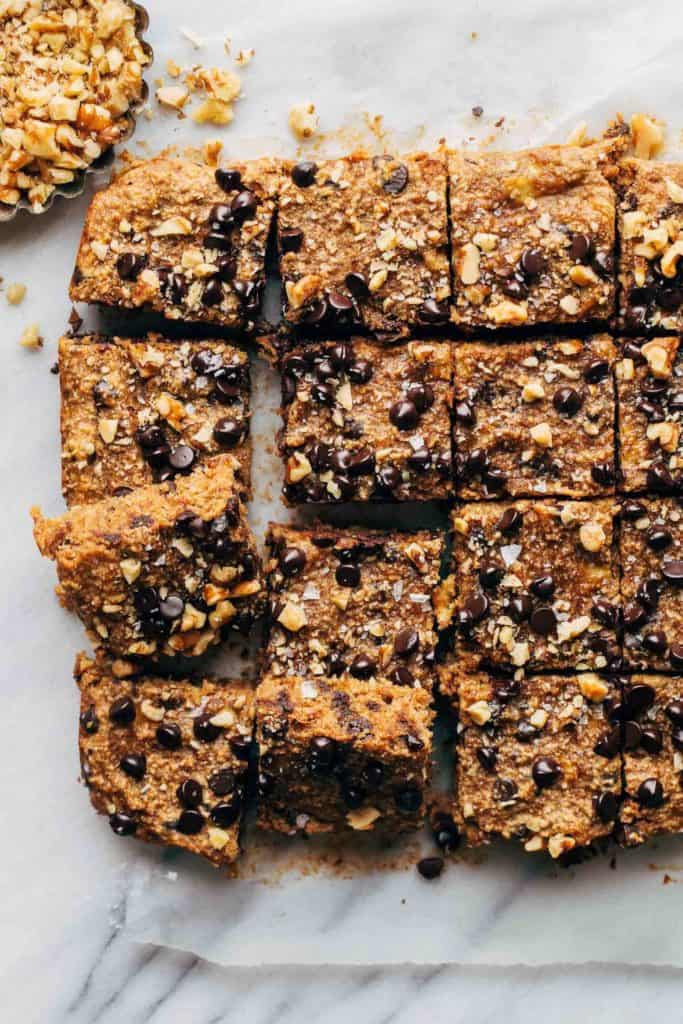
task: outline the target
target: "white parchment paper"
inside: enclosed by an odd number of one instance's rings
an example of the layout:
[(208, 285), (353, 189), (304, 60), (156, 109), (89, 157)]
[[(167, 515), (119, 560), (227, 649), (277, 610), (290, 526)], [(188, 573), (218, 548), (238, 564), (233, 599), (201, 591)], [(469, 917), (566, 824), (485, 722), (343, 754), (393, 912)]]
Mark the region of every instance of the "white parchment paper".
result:
[[(287, 112), (295, 102), (315, 102), (324, 135), (305, 149), (335, 154), (362, 144), (379, 151), (429, 147), (443, 137), (452, 145), (513, 147), (562, 140), (580, 120), (598, 132), (616, 112), (650, 111), (668, 122), (669, 155), (680, 159), (681, 99), (680, 50), (683, 16), (675, 0), (648, 5), (632, 0), (534, 0), (462, 2), (399, 0), (304, 0), (235, 2), (148, 0), (151, 42), (157, 59), (148, 79), (163, 77), (170, 56), (180, 64), (229, 65), (223, 42), (230, 35), (233, 51), (254, 46), (257, 55), (243, 72), (244, 94), (230, 128), (200, 127), (166, 112), (140, 121), (131, 151), (147, 156), (170, 144), (197, 145), (219, 134), (227, 153), (240, 157), (300, 151), (287, 128)], [(683, 865), (682, 841), (676, 836), (635, 852), (617, 852), (567, 871), (513, 849), (499, 848), (449, 864), (441, 880), (422, 881), (412, 865), (430, 846), (424, 837), (410, 840), (402, 854), (386, 850), (377, 860), (404, 867), (320, 869), (320, 851), (312, 844), (256, 844), (236, 879), (229, 880), (183, 854), (140, 847), (111, 838), (129, 865), (121, 896), (127, 933), (131, 938), (179, 947), (225, 964), (458, 962), (496, 964), (600, 961), (683, 965), (683, 925), (676, 898)], [(60, 611), (51, 595), (52, 573), (33, 551), (26, 511), (31, 500), (58, 511), (58, 425), (55, 381), (45, 372), (69, 309), (66, 293), (77, 239), (88, 197), (56, 206), (40, 221), (20, 218), (0, 233), (0, 275), (30, 283), (29, 310), (8, 310), (1, 329), (8, 349), (0, 410), (4, 431), (7, 492), (1, 541), (6, 580), (13, 583), (3, 614), (12, 709), (32, 725), (24, 746), (40, 752), (40, 735), (58, 727), (74, 735), (74, 776), (76, 721), (66, 721), (64, 701), (50, 697), (68, 686), (73, 653), (82, 642), (79, 626)], [(272, 452), (278, 394), (273, 372), (258, 360), (254, 368), (255, 498), (251, 510), (253, 528), (261, 532), (268, 518), (290, 518), (279, 504), (280, 467)], [(46, 338), (46, 353), (35, 357), (19, 350), (16, 341), (26, 319), (38, 321)], [(376, 525), (410, 525), (410, 512), (374, 509), (368, 515)], [(204, 43), (198, 50), (181, 34), (184, 26)], [(216, 665), (228, 671), (229, 655)], [(25, 680), (28, 657), (32, 688)]]

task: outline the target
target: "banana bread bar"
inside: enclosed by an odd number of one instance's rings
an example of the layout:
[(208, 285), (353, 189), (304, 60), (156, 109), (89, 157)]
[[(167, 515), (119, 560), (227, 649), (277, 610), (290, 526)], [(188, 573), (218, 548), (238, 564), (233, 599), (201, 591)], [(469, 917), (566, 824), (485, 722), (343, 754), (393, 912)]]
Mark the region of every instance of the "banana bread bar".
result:
[(137, 674), (137, 667), (126, 661), (94, 660), (81, 653), (76, 660), (75, 677), (81, 691), (80, 734), (79, 742), (83, 781), (88, 787), (94, 808), (108, 817), (113, 833), (180, 847), (201, 855), (220, 867), (231, 863), (239, 855), (239, 833), (253, 730), (254, 694), (250, 684), (242, 681), (171, 679)]

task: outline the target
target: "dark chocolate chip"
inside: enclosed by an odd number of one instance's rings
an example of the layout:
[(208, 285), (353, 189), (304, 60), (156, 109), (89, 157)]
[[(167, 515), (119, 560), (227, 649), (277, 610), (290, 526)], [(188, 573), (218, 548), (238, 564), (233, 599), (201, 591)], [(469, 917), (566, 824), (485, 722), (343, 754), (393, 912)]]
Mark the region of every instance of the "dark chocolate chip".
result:
[(196, 808), (201, 805), (203, 798), (203, 793), (202, 786), (195, 779), (187, 778), (178, 785), (176, 792), (177, 798), (182, 805), (186, 808)]
[(406, 392), (406, 396), (408, 400), (413, 402), (419, 413), (423, 413), (433, 405), (435, 398), (433, 388), (428, 384), (420, 382), (411, 382), (408, 386)]
[(393, 425), (398, 429), (402, 431), (406, 431), (414, 429), (417, 425), (419, 421), (419, 415), (418, 410), (414, 402), (406, 399), (402, 399), (394, 403), (391, 407), (389, 413), (390, 419)]
[(137, 823), (131, 815), (121, 812), (110, 815), (109, 820), (110, 827), (117, 836), (129, 836), (134, 834), (137, 827)]
[(291, 547), (285, 549), (279, 560), (279, 566), (284, 575), (289, 577), (297, 575), (305, 568), (306, 562), (306, 557), (305, 553), (301, 548)]
[(351, 294), (356, 300), (361, 301), (365, 299), (369, 296), (369, 290), (366, 278), (361, 273), (351, 272), (345, 276), (345, 284)]
[(641, 746), (649, 754), (655, 755), (662, 751), (663, 741), (661, 730), (653, 726), (647, 726), (641, 730)]
[(322, 736), (316, 736), (311, 739), (309, 746), (309, 771), (316, 773), (323, 773), (331, 771), (337, 759), (338, 749), (336, 741), (328, 737)]
[(302, 161), (295, 165), (291, 171), (291, 177), (294, 183), (301, 188), (309, 187), (314, 184), (317, 171), (317, 165), (311, 161)]
[(619, 807), (619, 802), (617, 796), (610, 792), (603, 792), (598, 797), (596, 801), (596, 813), (602, 822), (606, 824), (616, 820)]
[(356, 359), (349, 367), (348, 372), (350, 380), (354, 383), (359, 384), (363, 384), (367, 383), (372, 379), (373, 373), (373, 368), (371, 363), (365, 359)]
[(256, 213), (258, 203), (256, 195), (251, 190), (243, 190), (236, 195), (231, 204), (231, 212), (237, 224), (241, 224), (247, 220), (253, 219)]
[(615, 482), (615, 474), (614, 465), (610, 460), (605, 462), (594, 464), (591, 468), (591, 475), (594, 482), (601, 486), (609, 486)]
[(364, 654), (359, 654), (354, 658), (349, 667), (349, 672), (354, 678), (363, 679), (368, 679), (374, 676), (377, 669), (377, 665), (374, 659)]
[(197, 835), (203, 828), (205, 823), (205, 819), (199, 811), (195, 809), (187, 809), (182, 811), (176, 823), (176, 829), (183, 834), (188, 835)]
[(625, 721), (623, 729), (623, 745), (625, 750), (630, 751), (637, 749), (641, 742), (642, 734), (640, 726), (635, 721)]
[(543, 789), (553, 786), (561, 777), (562, 771), (559, 764), (553, 759), (548, 757), (544, 757), (535, 761), (532, 767), (532, 776), (538, 788)]
[(393, 195), (397, 195), (404, 191), (409, 181), (409, 174), (407, 166), (402, 163), (398, 163), (391, 171), (388, 177), (383, 181), (382, 186), (385, 192)]
[(456, 420), (457, 421), (464, 424), (469, 427), (474, 426), (476, 422), (476, 414), (472, 405), (464, 400), (461, 400), (456, 403), (454, 411)]
[(584, 379), (591, 384), (596, 384), (607, 378), (609, 371), (609, 364), (607, 360), (597, 358), (590, 361), (584, 371)]
[(402, 813), (411, 814), (416, 813), (422, 805), (422, 791), (415, 785), (409, 783), (398, 787), (394, 791), (394, 799), (397, 807)]
[(497, 760), (497, 752), (494, 748), (481, 746), (477, 749), (476, 754), (478, 760), (484, 770), (490, 773), (495, 771)]
[(530, 617), (530, 624), (532, 629), (537, 633), (543, 636), (547, 636), (553, 633), (556, 628), (557, 621), (554, 610), (548, 606), (541, 606), (533, 611)]
[(576, 389), (569, 387), (562, 387), (557, 390), (553, 397), (553, 403), (555, 408), (558, 412), (567, 416), (572, 416), (576, 414), (581, 407), (583, 401), (582, 397)]
[(582, 263), (586, 263), (591, 259), (593, 251), (593, 244), (591, 239), (584, 234), (578, 233), (571, 236), (570, 251), (571, 258)]
[(91, 735), (97, 733), (99, 726), (99, 719), (93, 706), (91, 706), (82, 712), (79, 719), (81, 727), (86, 734)]
[(503, 577), (503, 570), (495, 565), (484, 565), (479, 568), (478, 576), (481, 586), (488, 590), (495, 590), (500, 583)]
[(431, 296), (423, 302), (417, 309), (417, 318), (422, 323), (435, 326), (442, 326), (448, 323), (449, 315), (448, 305), (444, 302), (440, 302)]
[(369, 760), (361, 772), (361, 778), (363, 782), (369, 789), (376, 790), (382, 785), (385, 777), (385, 770), (383, 765), (378, 760)]
[(231, 827), (239, 818), (242, 806), (242, 799), (239, 792), (234, 792), (230, 801), (222, 801), (218, 803), (211, 809), (210, 814), (211, 819), (216, 826), (226, 829)]
[(667, 466), (660, 462), (656, 462), (651, 465), (647, 472), (647, 487), (658, 492), (673, 490), (674, 483), (673, 478)]
[(213, 436), (217, 443), (226, 448), (231, 449), (235, 448), (241, 441), (243, 432), (243, 426), (241, 422), (227, 417), (223, 417), (216, 422), (213, 432)]
[(668, 644), (667, 638), (665, 634), (662, 630), (648, 630), (643, 634), (642, 643), (645, 649), (655, 654), (662, 655), (666, 651)]
[(666, 713), (670, 720), (678, 725), (683, 725), (683, 699), (674, 699), (666, 707)]
[(536, 277), (542, 274), (546, 268), (546, 260), (543, 253), (540, 249), (528, 248), (522, 252), (520, 259), (520, 266), (522, 271), (527, 278), (531, 278)]
[(646, 541), (651, 550), (656, 551), (662, 551), (669, 547), (673, 540), (672, 535), (669, 530), (655, 527), (649, 530), (646, 535)]
[(193, 731), (196, 738), (206, 742), (214, 742), (222, 732), (222, 728), (216, 725), (210, 721), (212, 714), (204, 713), (194, 719), (193, 726)]
[(443, 858), (436, 856), (422, 858), (417, 864), (417, 869), (420, 875), (427, 880), (433, 880), (439, 877), (442, 873), (444, 866), (444, 862)]
[(644, 683), (637, 683), (627, 688), (625, 692), (626, 700), (630, 714), (634, 715), (638, 715), (647, 710), (654, 704), (656, 694), (655, 690), (651, 685)]
[(400, 631), (396, 636), (394, 642), (394, 653), (400, 657), (409, 657), (418, 651), (420, 644), (420, 639), (417, 631), (411, 628), (407, 628)]
[(337, 568), (335, 572), (335, 576), (337, 583), (341, 586), (351, 588), (355, 588), (359, 586), (361, 581), (361, 571), (358, 565), (350, 563), (342, 563)]
[(523, 514), (515, 508), (507, 508), (503, 513), (497, 524), (500, 532), (506, 535), (513, 535), (521, 528), (523, 521)]
[(143, 254), (137, 254), (130, 252), (125, 253), (118, 257), (116, 264), (117, 271), (122, 280), (135, 281), (147, 264), (147, 257)]
[(468, 613), (472, 621), (476, 623), (482, 620), (489, 613), (490, 603), (488, 598), (483, 592), (479, 591), (471, 594), (467, 597), (464, 603), (464, 608)]
[(434, 839), (437, 845), (445, 852), (449, 853), (456, 850), (460, 842), (460, 837), (458, 829), (452, 816), (444, 812), (438, 812), (434, 817), (432, 826)]
[(604, 733), (598, 740), (594, 748), (594, 752), (600, 756), (611, 759), (619, 753), (621, 742), (621, 734), (620, 727), (617, 725), (608, 732)]
[[(236, 782), (234, 772), (229, 769), (220, 769), (210, 775), (208, 782), (209, 787), (215, 796), (225, 796), (232, 793), (236, 786)], [(248, 759), (248, 751), (247, 758), (240, 758), (243, 760)]]
[(677, 587), (683, 587), (683, 560), (672, 559), (662, 561), (661, 571), (663, 578), (669, 583)]
[(516, 731), (517, 740), (523, 743), (530, 743), (538, 737), (538, 731), (528, 720), (523, 720), (519, 722)]
[(114, 700), (110, 706), (109, 713), (109, 718), (114, 724), (122, 726), (130, 724), (134, 721), (136, 714), (135, 702), (128, 696), (124, 696)]
[(345, 804), (351, 809), (357, 809), (362, 806), (366, 798), (366, 791), (361, 787), (351, 782), (347, 781), (341, 786), (341, 794)]
[(650, 778), (643, 781), (640, 785), (637, 792), (637, 799), (640, 806), (647, 808), (658, 808), (664, 801), (664, 791), (661, 783), (658, 779)]
[(241, 174), (238, 170), (232, 169), (224, 169), (218, 168), (215, 172), (215, 179), (218, 186), (226, 192), (234, 191), (241, 186)]
[(554, 578), (550, 575), (545, 575), (535, 578), (530, 585), (530, 589), (533, 594), (542, 599), (548, 599), (554, 594), (555, 588), (555, 583)]
[(353, 454), (350, 459), (348, 467), (348, 472), (350, 476), (355, 477), (366, 475), (372, 475), (375, 470), (375, 457), (374, 453), (371, 449), (366, 447)]
[(157, 742), (166, 749), (171, 750), (176, 750), (181, 746), (182, 740), (182, 735), (179, 726), (175, 723), (162, 723), (157, 727), (156, 734)]
[(283, 254), (291, 252), (298, 252), (301, 248), (304, 238), (304, 233), (300, 228), (292, 227), (281, 227), (279, 233), (280, 249)]
[(189, 446), (184, 444), (180, 444), (171, 451), (168, 458), (169, 464), (173, 469), (179, 472), (184, 472), (190, 470), (195, 461), (195, 451)]
[(122, 757), (119, 763), (120, 769), (127, 775), (135, 780), (139, 781), (144, 777), (146, 770), (146, 759), (145, 755), (133, 754), (127, 754)]
[(669, 659), (673, 667), (677, 669), (683, 669), (683, 644), (679, 643), (675, 643), (671, 645), (669, 652)]

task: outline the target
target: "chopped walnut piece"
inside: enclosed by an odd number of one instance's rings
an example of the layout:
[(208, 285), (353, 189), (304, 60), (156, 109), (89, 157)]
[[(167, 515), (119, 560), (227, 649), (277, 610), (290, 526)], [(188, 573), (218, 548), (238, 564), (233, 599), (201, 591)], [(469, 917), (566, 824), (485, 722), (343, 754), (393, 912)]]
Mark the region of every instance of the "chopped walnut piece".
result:
[(288, 118), (289, 128), (296, 137), (302, 140), (309, 139), (318, 132), (319, 124), (319, 119), (313, 103), (295, 105), (290, 109)]

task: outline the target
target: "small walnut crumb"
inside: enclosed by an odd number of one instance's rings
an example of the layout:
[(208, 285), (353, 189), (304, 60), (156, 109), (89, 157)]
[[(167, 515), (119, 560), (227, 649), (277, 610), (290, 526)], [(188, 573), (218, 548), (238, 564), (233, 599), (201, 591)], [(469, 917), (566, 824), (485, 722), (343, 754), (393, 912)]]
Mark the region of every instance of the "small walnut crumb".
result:
[(548, 713), (543, 709), (540, 708), (531, 714), (529, 721), (533, 727), (540, 730), (543, 729), (547, 722), (548, 718)]
[(11, 305), (19, 305), (23, 300), (26, 294), (27, 289), (25, 285), (18, 283), (13, 283), (8, 286), (6, 294), (7, 302)]
[(465, 710), (474, 723), (482, 727), (491, 719), (491, 711), (487, 702), (483, 700), (479, 700), (468, 706)]
[(547, 422), (543, 422), (532, 427), (530, 431), (530, 435), (532, 439), (539, 447), (548, 448), (552, 447), (553, 443), (552, 432), (550, 426)]
[(590, 520), (580, 526), (579, 536), (582, 546), (588, 551), (593, 553), (598, 551), (602, 548), (606, 541), (606, 536), (603, 528), (600, 523)]
[(162, 105), (179, 111), (185, 106), (189, 97), (189, 91), (185, 86), (179, 85), (174, 86), (168, 86), (157, 89), (156, 94), (157, 101)]
[(658, 443), (663, 450), (669, 453), (673, 453), (677, 450), (680, 433), (680, 424), (671, 422), (659, 422), (648, 425), (646, 433), (647, 440)]
[(655, 378), (668, 378), (671, 374), (673, 366), (674, 355), (674, 351), (656, 340), (654, 340), (642, 345), (641, 352), (647, 361), (650, 371)]
[(382, 815), (378, 809), (368, 806), (360, 809), (347, 812), (346, 820), (353, 830), (363, 831), (371, 829), (377, 819)]
[(40, 333), (39, 325), (35, 322), (26, 327), (22, 333), (20, 340), (20, 344), (24, 347), (31, 350), (38, 350), (42, 348), (43, 344), (43, 339)]
[(211, 123), (217, 125), (229, 125), (234, 119), (234, 112), (231, 104), (210, 98), (204, 101), (194, 112), (192, 116), (194, 121), (199, 124)]
[(192, 45), (194, 49), (200, 49), (204, 44), (203, 39), (191, 30), (184, 27), (180, 31), (182, 36)]
[(251, 61), (255, 55), (255, 48), (240, 49), (234, 60), (237, 65), (241, 67), (246, 67)]
[(301, 607), (291, 602), (287, 602), (285, 606), (277, 617), (277, 621), (286, 629), (291, 632), (297, 632), (306, 625), (308, 620), (304, 611)]
[(677, 204), (683, 203), (683, 187), (682, 187), (671, 179), (667, 178), (665, 182), (668, 197), (673, 202)]
[(166, 66), (166, 70), (170, 77), (175, 78), (179, 77), (181, 73), (181, 68), (179, 64), (172, 58), (168, 58)]
[(600, 702), (604, 700), (608, 692), (608, 687), (600, 677), (593, 673), (586, 673), (578, 676), (578, 685), (582, 695), (588, 700), (595, 702)]
[(549, 838), (548, 843), (548, 851), (553, 859), (555, 859), (564, 853), (574, 848), (576, 844), (574, 839), (570, 836), (558, 834)]
[(570, 316), (574, 316), (578, 314), (580, 309), (580, 304), (578, 299), (572, 295), (565, 295), (560, 300), (559, 304), (561, 309)]
[(212, 847), (217, 850), (223, 849), (230, 839), (230, 834), (223, 829), (215, 827), (209, 827), (208, 832), (209, 841)]
[(141, 563), (139, 560), (132, 558), (127, 558), (120, 561), (120, 569), (127, 583), (131, 585), (138, 579), (141, 571)]
[(295, 105), (290, 109), (288, 120), (289, 128), (296, 137), (302, 140), (308, 139), (317, 134), (319, 127), (319, 119), (313, 103)]
[(458, 273), (463, 284), (468, 285), (474, 284), (479, 280), (480, 274), (479, 264), (480, 262), (480, 250), (474, 243), (466, 243), (461, 249), (458, 264)]
[(150, 721), (159, 722), (163, 720), (165, 712), (163, 706), (158, 706), (150, 700), (146, 699), (141, 702), (140, 708), (142, 715)]
[(647, 115), (641, 113), (633, 115), (631, 119), (631, 127), (636, 157), (648, 160), (656, 156), (663, 148), (665, 137), (663, 126)]
[(580, 121), (572, 130), (567, 138), (566, 144), (569, 145), (581, 146), (587, 144), (587, 125), (586, 121)]
[(525, 402), (529, 403), (543, 399), (545, 396), (545, 391), (542, 383), (538, 380), (532, 380), (525, 383), (522, 392), (522, 397)]
[(207, 140), (203, 147), (203, 155), (204, 161), (209, 168), (217, 168), (219, 163), (220, 154), (223, 147), (222, 141), (218, 139)]

